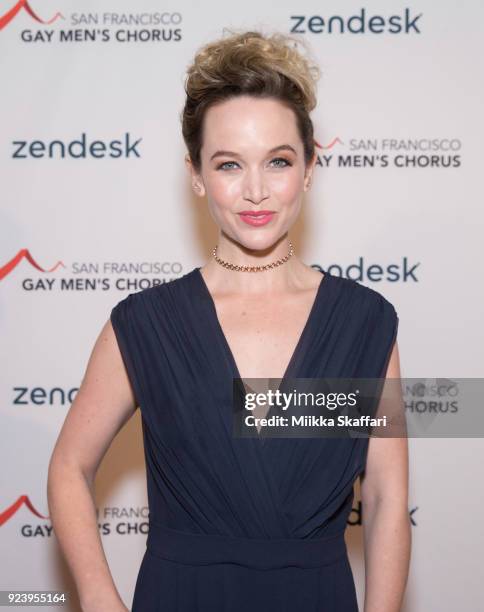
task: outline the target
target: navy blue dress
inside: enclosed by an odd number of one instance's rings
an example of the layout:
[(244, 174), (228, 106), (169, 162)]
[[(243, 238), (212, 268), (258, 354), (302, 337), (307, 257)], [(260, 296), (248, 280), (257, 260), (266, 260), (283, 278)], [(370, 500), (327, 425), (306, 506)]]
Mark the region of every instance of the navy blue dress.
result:
[[(358, 612), (355, 585), (343, 536), (352, 507), (354, 482), (364, 469), (369, 438), (311, 438), (237, 437), (232, 435), (232, 383), (240, 374), (219, 322), (213, 299), (198, 267), (178, 279), (128, 295), (112, 308), (111, 320), (130, 381), (141, 411), (149, 509), (149, 532), (146, 549), (137, 578), (132, 608), (134, 612)], [(398, 317), (392, 304), (379, 293), (356, 282), (325, 272), (303, 332), (283, 378), (384, 377), (398, 327)]]

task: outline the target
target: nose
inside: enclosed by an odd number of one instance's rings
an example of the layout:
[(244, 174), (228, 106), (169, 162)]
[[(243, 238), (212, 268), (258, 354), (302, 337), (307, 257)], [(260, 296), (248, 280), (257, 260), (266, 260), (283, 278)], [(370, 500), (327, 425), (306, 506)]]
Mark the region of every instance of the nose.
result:
[(249, 201), (254, 204), (259, 204), (269, 197), (269, 191), (263, 171), (256, 168), (247, 170), (244, 178), (243, 191), (243, 195), (244, 199)]

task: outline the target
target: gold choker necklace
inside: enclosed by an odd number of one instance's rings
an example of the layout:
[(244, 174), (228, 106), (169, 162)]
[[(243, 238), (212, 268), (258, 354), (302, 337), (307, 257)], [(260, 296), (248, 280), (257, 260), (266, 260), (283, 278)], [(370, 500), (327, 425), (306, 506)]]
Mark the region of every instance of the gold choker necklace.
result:
[(284, 263), (294, 254), (294, 250), (293, 246), (291, 242), (289, 242), (289, 253), (283, 258), (276, 261), (272, 263), (259, 266), (238, 265), (227, 262), (223, 260), (217, 256), (217, 246), (215, 246), (212, 252), (213, 256), (218, 263), (223, 266), (229, 269), (237, 271), (242, 271), (257, 272), (266, 270), (272, 268), (276, 267)]

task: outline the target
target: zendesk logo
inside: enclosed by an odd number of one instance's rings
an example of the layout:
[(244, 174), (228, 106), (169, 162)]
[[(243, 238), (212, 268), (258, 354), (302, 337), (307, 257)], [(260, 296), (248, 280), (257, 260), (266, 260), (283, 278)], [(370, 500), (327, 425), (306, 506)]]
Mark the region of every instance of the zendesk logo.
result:
[(12, 141), (13, 148), (12, 159), (43, 158), (70, 158), (77, 159), (90, 157), (91, 158), (118, 158), (141, 157), (138, 147), (142, 137), (132, 142), (130, 133), (126, 132), (122, 138), (109, 141), (103, 140), (96, 140), (88, 141), (86, 133), (83, 132), (80, 138), (67, 142), (61, 139), (49, 141), (37, 140), (30, 141), (22, 140), (18, 140)]
[(304, 15), (290, 16), (290, 19), (294, 22), (290, 32), (302, 34), (306, 33), (321, 34), (342, 34), (346, 33), (353, 34), (380, 34), (384, 33), (397, 34), (421, 33), (417, 24), (423, 14), (421, 13), (415, 16), (412, 15), (409, 8), (406, 8), (403, 15), (393, 15), (386, 17), (379, 15), (374, 15), (369, 18), (366, 14), (366, 9), (362, 8), (358, 14), (347, 17), (336, 15), (326, 18), (319, 15), (308, 16)]

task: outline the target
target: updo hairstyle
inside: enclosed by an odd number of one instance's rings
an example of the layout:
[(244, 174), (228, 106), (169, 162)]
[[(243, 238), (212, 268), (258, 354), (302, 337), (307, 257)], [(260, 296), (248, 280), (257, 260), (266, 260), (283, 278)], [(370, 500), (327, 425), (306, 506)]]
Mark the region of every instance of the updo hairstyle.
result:
[(183, 137), (193, 166), (198, 173), (201, 169), (201, 151), (203, 140), (203, 121), (207, 109), (216, 104), (239, 95), (248, 95), (264, 98), (275, 98), (294, 111), (298, 129), (304, 148), (304, 157), (306, 166), (312, 158), (315, 150), (313, 124), (309, 114), (316, 106), (316, 84), (320, 74), (318, 66), (295, 47), (303, 41), (281, 33), (265, 35), (255, 30), (241, 33), (234, 33), (207, 44), (198, 50), (192, 64), (188, 67), (185, 83), (186, 100), (181, 116)]

